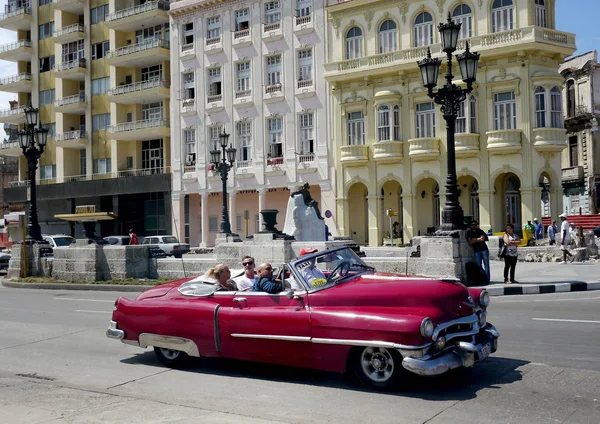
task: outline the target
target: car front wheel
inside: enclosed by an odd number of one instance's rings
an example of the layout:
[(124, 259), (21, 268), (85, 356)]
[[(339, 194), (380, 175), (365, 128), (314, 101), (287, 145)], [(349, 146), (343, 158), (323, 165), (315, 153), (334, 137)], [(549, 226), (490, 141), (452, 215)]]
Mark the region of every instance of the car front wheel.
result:
[(366, 347), (357, 349), (353, 352), (352, 363), (352, 368), (354, 373), (361, 383), (368, 387), (387, 390), (394, 389), (399, 387), (405, 374), (404, 368), (402, 366), (402, 357), (396, 350), (379, 347)]
[(159, 361), (164, 365), (175, 368), (184, 366), (187, 362), (188, 356), (185, 352), (158, 347), (154, 347), (154, 351)]

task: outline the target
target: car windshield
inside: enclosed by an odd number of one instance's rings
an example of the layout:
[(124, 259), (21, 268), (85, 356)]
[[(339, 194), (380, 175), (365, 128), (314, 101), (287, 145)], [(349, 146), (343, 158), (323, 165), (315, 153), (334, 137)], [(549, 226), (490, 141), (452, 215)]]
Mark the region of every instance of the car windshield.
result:
[(178, 243), (177, 239), (174, 237), (162, 237), (163, 243)]
[(57, 247), (68, 246), (69, 246), (73, 243), (74, 239), (70, 237), (53, 237), (54, 241)]
[(293, 266), (297, 274), (301, 276), (306, 286), (312, 289), (331, 287), (342, 282), (347, 281), (348, 277), (352, 277), (367, 272), (374, 272), (374, 268), (367, 265), (357, 256), (351, 248), (344, 248), (336, 250), (327, 250), (315, 255), (311, 255), (306, 259), (300, 259), (294, 262)]

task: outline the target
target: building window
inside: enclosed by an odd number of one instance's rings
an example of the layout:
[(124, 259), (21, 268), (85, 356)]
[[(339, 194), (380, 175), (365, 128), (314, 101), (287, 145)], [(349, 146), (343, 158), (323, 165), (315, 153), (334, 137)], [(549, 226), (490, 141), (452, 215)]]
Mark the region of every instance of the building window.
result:
[(249, 9), (245, 8), (247, 9), (243, 9), (235, 11), (235, 32), (244, 31), (249, 30)]
[(431, 15), (427, 12), (423, 12), (416, 17), (414, 28), (414, 46), (417, 47), (429, 45), (433, 44), (433, 20)]
[(537, 87), (535, 91), (535, 102), (536, 124), (536, 128), (546, 128), (546, 90), (542, 87)]
[(209, 226), (209, 231), (212, 232), (217, 232), (218, 230), (218, 218), (214, 216), (209, 216), (208, 220)]
[(312, 0), (296, 0), (296, 17), (301, 17), (310, 16), (312, 12)]
[(126, 159), (126, 169), (133, 169), (134, 163), (133, 156), (127, 156)]
[(62, 45), (62, 63), (66, 63), (76, 61), (85, 58), (84, 47), (84, 40), (79, 40), (74, 42), (73, 42)]
[(169, 37), (169, 25), (156, 25), (136, 31), (136, 44), (141, 44), (146, 42), (150, 42), (163, 39), (168, 41)]
[(40, 101), (39, 99), (40, 106), (48, 105), (53, 104), (53, 103), (55, 99), (55, 89), (52, 89), (48, 90), (44, 90), (39, 92), (39, 93)]
[(207, 42), (210, 40), (220, 39), (221, 33), (221, 27), (220, 16), (216, 16), (207, 18), (206, 22), (207, 28), (207, 36), (206, 34)]
[(573, 167), (578, 166), (579, 162), (578, 149), (578, 137), (576, 136), (571, 136), (573, 137), (569, 137), (569, 159), (570, 167)]
[(154, 80), (158, 80), (162, 79), (162, 64), (158, 64), (160, 65), (156, 65), (148, 67), (141, 68), (141, 80), (142, 82)]
[(575, 85), (573, 80), (569, 80), (567, 83), (567, 107), (568, 117), (574, 117), (576, 114), (576, 103), (575, 98), (576, 100), (575, 91)]
[(386, 20), (380, 25), (379, 32), (379, 53), (386, 53), (393, 52), (397, 50), (397, 27), (395, 22), (391, 20)]
[(41, 124), (42, 128), (44, 128), (48, 130), (48, 137), (53, 138), (55, 137), (56, 133), (56, 124), (55, 122), (51, 122), (53, 123)]
[(460, 103), (458, 113), (457, 111), (456, 129), (456, 133), (477, 133), (477, 125), (476, 120), (477, 112), (476, 107), (477, 109), (476, 101), (475, 97), (472, 95)]
[(190, 200), (189, 195), (185, 195), (184, 198), (184, 237), (185, 243), (190, 243)]
[(163, 107), (162, 102), (157, 102), (153, 103), (147, 104), (142, 105), (142, 120), (146, 120), (155, 121), (163, 119)]
[(276, 55), (272, 56), (268, 56), (266, 59), (266, 87), (279, 85), (281, 82), (281, 74), (282, 70), (281, 59), (281, 55)]
[(163, 139), (155, 139), (153, 140), (146, 140), (142, 142), (142, 168), (150, 170), (152, 174), (157, 173), (161, 173), (164, 165), (163, 158), (164, 149), (163, 146)]
[(87, 150), (85, 149), (81, 149), (80, 152), (79, 164), (80, 170), (80, 175), (85, 176), (87, 173)]
[(459, 4), (454, 10), (452, 14), (453, 22), (461, 24), (461, 28), (459, 34), (459, 39), (467, 38), (472, 37), (472, 21), (473, 17), (471, 8), (465, 4)]
[(54, 26), (54, 21), (53, 21), (40, 25), (39, 26), (39, 40), (43, 40), (43, 39), (52, 37), (53, 36)]
[(40, 73), (47, 72), (53, 69), (55, 65), (55, 57), (56, 56), (52, 55), (51, 56), (40, 58)]
[(348, 141), (348, 145), (364, 145), (364, 113), (360, 111), (348, 113), (347, 123)]
[(111, 159), (109, 158), (98, 158), (100, 159), (95, 159), (93, 162), (93, 173), (96, 174), (106, 174), (111, 173)]
[(42, 6), (50, 4), (54, 1), (52, 0), (39, 0), (39, 6)]
[(97, 7), (91, 9), (91, 24), (96, 24), (102, 22), (104, 22), (109, 13), (109, 6), (108, 4)]
[(312, 81), (312, 72), (313, 64), (312, 53), (312, 49), (304, 49), (298, 51), (298, 81)]
[(390, 107), (387, 105), (382, 105), (377, 107), (377, 142), (387, 141), (391, 140), (390, 139)]
[(503, 93), (498, 93), (494, 94), (494, 130), (512, 130), (517, 128), (516, 102), (514, 92), (505, 92)]
[[(222, 94), (222, 88), (221, 67), (215, 68), (208, 68), (208, 97), (218, 96), (220, 98)], [(213, 100), (218, 100), (217, 98)]]
[(236, 64), (236, 97), (247, 96), (251, 94), (251, 68), (249, 60), (244, 62), (240, 62)]
[(194, 129), (185, 129), (183, 132), (184, 145), (185, 161), (185, 166), (192, 166), (196, 164), (196, 136), (195, 138), (196, 133)]
[(430, 138), (436, 136), (435, 119), (435, 108), (434, 103), (430, 102), (422, 103), (416, 104), (416, 138)]
[(109, 50), (110, 45), (108, 40), (100, 43), (94, 44), (92, 44), (92, 60), (95, 60), (103, 58)]
[(270, 1), (265, 3), (265, 24), (270, 24), (279, 23), (281, 20), (281, 16), (280, 1)]
[(92, 82), (92, 95), (97, 95), (104, 94), (109, 90), (110, 84), (110, 77), (104, 77), (106, 78), (93, 79)]
[(393, 109), (393, 137), (395, 141), (400, 141), (401, 139), (400, 115), (400, 109), (399, 105), (395, 105)]
[(543, 27), (547, 27), (547, 15), (546, 0), (535, 0), (535, 25), (538, 26)]
[(104, 114), (94, 115), (92, 117), (92, 130), (93, 132), (97, 131), (106, 130), (109, 125), (110, 127), (110, 113), (106, 113), (108, 114)]
[(182, 45), (186, 45), (193, 44), (194, 42), (194, 26), (193, 22), (189, 22), (184, 24), (183, 23), (182, 30), (183, 39), (182, 41)]
[(512, 0), (495, 0), (492, 6), (492, 33), (494, 33), (511, 30), (513, 29), (514, 22), (513, 21), (513, 4)]
[(346, 33), (346, 59), (354, 59), (362, 57), (363, 34), (361, 29), (357, 27), (353, 27)]
[(550, 90), (550, 126), (553, 128), (563, 128), (564, 126), (562, 108), (562, 96), (560, 87), (555, 87)]
[(222, 126), (212, 126), (210, 127), (209, 128), (209, 152), (212, 151), (221, 149), (220, 144), (220, 134), (222, 130)]
[(186, 72), (182, 74), (181, 82), (182, 80), (182, 92), (183, 90), (182, 96), (183, 96), (182, 100), (190, 100), (195, 99), (195, 86), (194, 79), (195, 81), (195, 76), (193, 72)]
[(241, 121), (236, 124), (237, 139), (238, 143), (239, 161), (248, 161), (252, 159), (252, 121)]
[(268, 156), (272, 158), (283, 158), (282, 129), (283, 122), (282, 118), (268, 118), (267, 121), (268, 141), (269, 145), (269, 149)]
[(41, 180), (45, 180), (56, 179), (56, 164), (49, 164), (47, 165), (40, 165), (40, 178)]
[(303, 154), (314, 153), (314, 138), (313, 134), (314, 130), (314, 113), (304, 113), (299, 115), (300, 127), (299, 129), (300, 131), (299, 137), (300, 141), (300, 153)]

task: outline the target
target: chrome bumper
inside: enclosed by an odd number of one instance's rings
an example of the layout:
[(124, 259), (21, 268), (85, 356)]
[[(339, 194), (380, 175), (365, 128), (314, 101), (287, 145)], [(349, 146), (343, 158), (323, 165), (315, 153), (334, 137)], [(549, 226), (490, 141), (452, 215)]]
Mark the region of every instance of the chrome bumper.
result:
[(106, 332), (106, 336), (109, 338), (118, 340), (122, 340), (124, 338), (125, 334), (123, 330), (118, 329), (118, 326), (116, 321), (111, 321), (109, 327)]
[(460, 367), (471, 367), (476, 363), (486, 358), (481, 358), (482, 350), (487, 343), (490, 343), (491, 353), (494, 353), (497, 349), (497, 341), (499, 334), (493, 325), (487, 324), (477, 337), (477, 343), (459, 342), (454, 347), (438, 356), (431, 355), (420, 358), (405, 357), (402, 363), (404, 368), (411, 372), (421, 376), (433, 376), (442, 374), (452, 369)]

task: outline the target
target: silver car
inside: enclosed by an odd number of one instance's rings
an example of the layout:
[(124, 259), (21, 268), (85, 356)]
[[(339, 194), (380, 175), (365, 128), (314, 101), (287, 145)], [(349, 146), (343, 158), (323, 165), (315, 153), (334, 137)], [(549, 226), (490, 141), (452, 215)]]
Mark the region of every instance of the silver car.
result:
[(183, 254), (190, 252), (190, 245), (186, 243), (180, 243), (175, 236), (167, 235), (160, 235), (158, 236), (149, 236), (144, 238), (141, 244), (148, 246), (155, 246), (161, 249), (166, 255), (170, 256), (174, 256), (176, 258), (181, 258)]
[(75, 242), (74, 238), (70, 236), (62, 234), (56, 235), (43, 235), (43, 239), (48, 242), (53, 249), (59, 247), (67, 247), (71, 245), (71, 244)]

